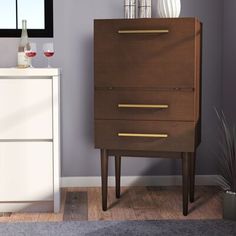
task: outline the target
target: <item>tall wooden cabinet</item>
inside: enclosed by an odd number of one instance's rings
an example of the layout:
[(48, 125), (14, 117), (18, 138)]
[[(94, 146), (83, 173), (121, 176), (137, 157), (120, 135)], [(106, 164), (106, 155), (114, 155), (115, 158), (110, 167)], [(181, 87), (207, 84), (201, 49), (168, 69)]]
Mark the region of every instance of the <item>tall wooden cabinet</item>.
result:
[(114, 155), (116, 168), (116, 196), (120, 197), (120, 182), (121, 156), (166, 157), (178, 157), (182, 160), (183, 170), (183, 214), (188, 215), (188, 197), (190, 193), (190, 201), (194, 201), (195, 151), (200, 142), (200, 69), (201, 47), (201, 24), (196, 18), (176, 18), (174, 19), (129, 19), (94, 20), (94, 67), (95, 101), (95, 147), (101, 149), (102, 182), (102, 198), (103, 210), (107, 210), (107, 189), (108, 155)]
[(0, 212), (11, 212), (32, 210), (52, 210), (59, 213), (60, 207), (60, 157), (59, 112), (59, 82), (60, 74), (58, 69), (2, 69), (0, 71), (0, 173)]

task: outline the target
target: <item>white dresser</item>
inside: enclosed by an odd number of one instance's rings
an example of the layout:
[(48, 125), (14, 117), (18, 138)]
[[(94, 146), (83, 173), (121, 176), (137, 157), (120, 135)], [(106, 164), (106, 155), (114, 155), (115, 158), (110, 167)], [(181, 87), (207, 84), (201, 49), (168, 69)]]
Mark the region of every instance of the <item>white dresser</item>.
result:
[(60, 116), (60, 104), (59, 100), (60, 80), (60, 70), (53, 68), (34, 68), (30, 69), (0, 68), (0, 212), (9, 212), (38, 210), (59, 212), (60, 208), (60, 124), (59, 120)]

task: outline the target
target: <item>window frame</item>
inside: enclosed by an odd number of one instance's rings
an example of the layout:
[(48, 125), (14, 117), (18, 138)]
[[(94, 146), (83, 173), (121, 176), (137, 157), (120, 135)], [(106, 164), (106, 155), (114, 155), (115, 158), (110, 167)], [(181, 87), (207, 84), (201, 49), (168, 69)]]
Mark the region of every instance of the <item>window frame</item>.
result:
[[(29, 29), (27, 30), (29, 38), (30, 37), (53, 37), (53, 0), (44, 0), (44, 15), (45, 25), (45, 29)], [(21, 29), (0, 29), (0, 37), (20, 37), (21, 35)], [(16, 17), (18, 17), (17, 14), (17, 10), (16, 13)]]

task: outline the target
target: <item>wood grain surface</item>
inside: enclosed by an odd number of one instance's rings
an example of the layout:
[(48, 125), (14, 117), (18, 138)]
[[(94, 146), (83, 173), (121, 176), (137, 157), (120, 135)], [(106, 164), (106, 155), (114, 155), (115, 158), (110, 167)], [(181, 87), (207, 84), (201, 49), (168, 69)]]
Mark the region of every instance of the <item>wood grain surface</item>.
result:
[[(198, 32), (195, 31), (195, 24), (196, 20), (193, 18), (180, 18), (178, 19), (145, 19), (125, 20), (121, 19), (113, 20), (95, 20), (94, 35), (94, 58), (95, 66), (94, 71), (96, 87), (137, 87), (180, 88), (194, 88), (195, 70), (195, 37)], [(170, 33), (164, 34), (118, 34), (118, 30), (134, 30), (137, 29), (147, 30), (158, 29), (168, 29)]]
[[(142, 121), (120, 120), (95, 120), (95, 144), (97, 148), (104, 148), (110, 150), (130, 150), (151, 151), (184, 152), (195, 152), (195, 129), (194, 122), (156, 121)], [(121, 133), (148, 134), (166, 134), (169, 136), (166, 138), (160, 138), (138, 137), (119, 137), (118, 134)]]
[[(222, 196), (220, 191), (214, 187), (196, 187), (196, 194), (195, 202), (189, 205), (189, 212), (188, 216), (182, 216), (182, 187), (134, 187), (128, 188), (126, 187), (121, 189), (121, 199), (116, 199), (115, 188), (111, 187), (108, 188), (108, 211), (102, 211), (101, 200), (101, 189), (96, 187), (97, 188), (67, 188), (62, 191), (62, 202), (60, 214), (48, 213), (14, 213), (6, 215), (0, 217), (0, 222), (23, 222), (64, 221), (85, 220), (92, 221), (107, 220), (111, 221), (120, 220), (163, 220), (177, 219), (181, 220), (194, 219), (222, 219)], [(73, 211), (72, 209), (72, 204), (76, 205)], [(66, 203), (66, 196), (68, 197)], [(74, 197), (78, 198), (73, 200)]]
[[(148, 120), (161, 120), (174, 121), (178, 120), (187, 121), (194, 121), (194, 94), (193, 90), (171, 90), (167, 91), (153, 90), (129, 90), (131, 89), (124, 90), (114, 89), (110, 90), (100, 89), (95, 91), (95, 119), (115, 119)], [(163, 105), (168, 105), (168, 108), (163, 109), (157, 108), (121, 108), (117, 106), (120, 104), (134, 104)]]

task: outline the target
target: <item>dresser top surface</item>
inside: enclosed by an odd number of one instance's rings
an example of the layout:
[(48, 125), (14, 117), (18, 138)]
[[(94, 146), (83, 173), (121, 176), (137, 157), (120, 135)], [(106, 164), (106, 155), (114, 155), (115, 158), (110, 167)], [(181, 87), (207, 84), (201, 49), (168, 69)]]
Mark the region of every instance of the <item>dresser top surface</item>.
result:
[(193, 21), (200, 22), (198, 18), (196, 17), (185, 17), (181, 18), (143, 18), (127, 19), (121, 18), (105, 19), (94, 19), (95, 22), (104, 21), (109, 21), (114, 22), (118, 21), (129, 22), (137, 22), (135, 23), (142, 22), (157, 22), (155, 21), (164, 22), (176, 22), (185, 21), (183, 22), (189, 21)]
[(0, 68), (0, 79), (3, 77), (16, 77), (29, 76), (34, 77), (43, 76), (56, 76), (60, 75), (61, 72), (59, 68), (28, 68), (24, 69), (18, 68)]

